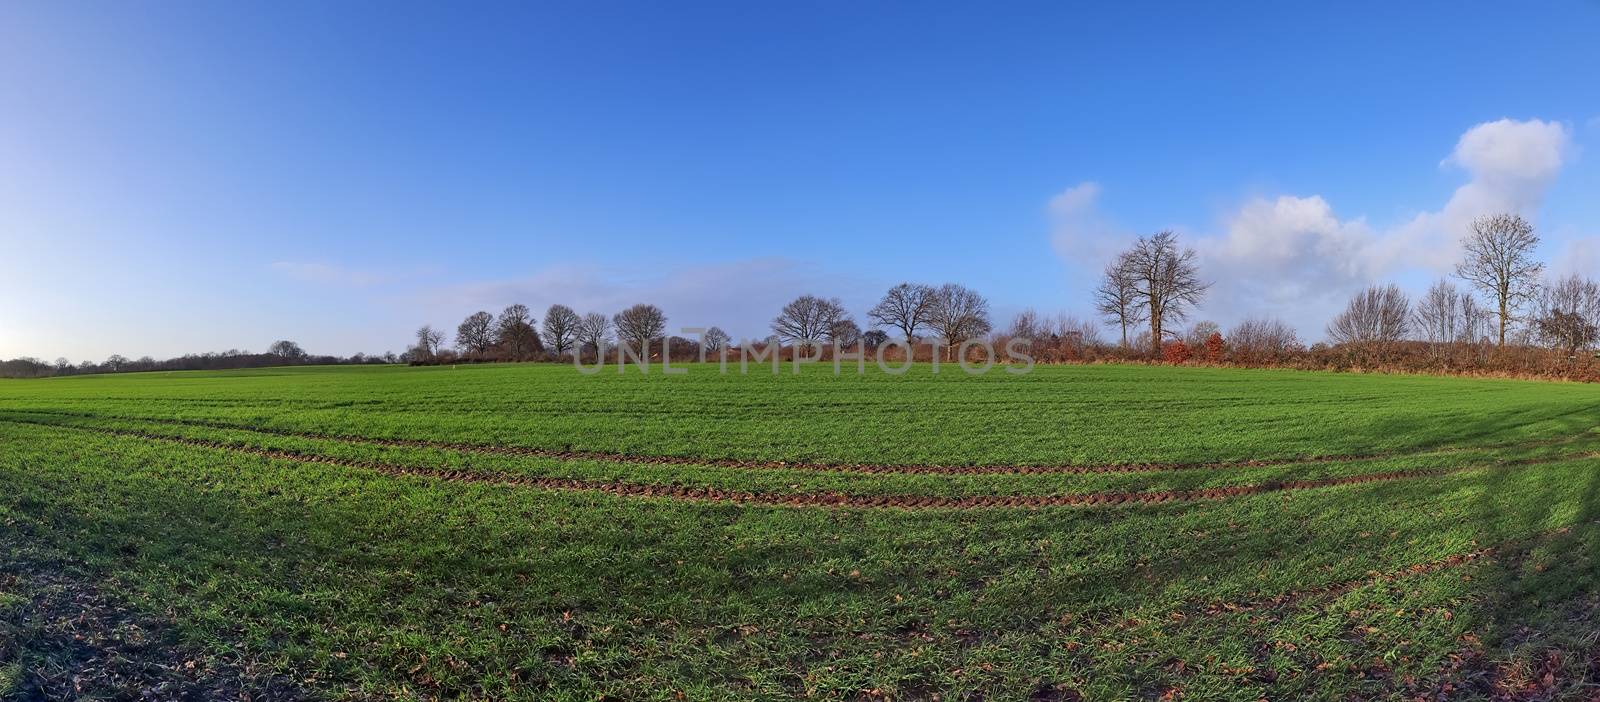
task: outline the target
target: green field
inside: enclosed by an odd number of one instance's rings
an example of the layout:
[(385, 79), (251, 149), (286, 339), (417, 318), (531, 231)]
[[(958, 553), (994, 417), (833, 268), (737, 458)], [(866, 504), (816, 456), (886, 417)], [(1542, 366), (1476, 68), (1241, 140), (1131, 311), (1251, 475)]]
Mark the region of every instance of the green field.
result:
[(1600, 690), (1600, 389), (1591, 385), (1451, 378), (1129, 366), (1038, 367), (1032, 374), (883, 373), (718, 374), (712, 365), (680, 375), (581, 375), (566, 365), (372, 367), (92, 376), (0, 383), (0, 698), (45, 699), (55, 690), (108, 699), (140, 680), (216, 696), (242, 688), (335, 699), (483, 698), (520, 700), (673, 699), (1585, 699)]

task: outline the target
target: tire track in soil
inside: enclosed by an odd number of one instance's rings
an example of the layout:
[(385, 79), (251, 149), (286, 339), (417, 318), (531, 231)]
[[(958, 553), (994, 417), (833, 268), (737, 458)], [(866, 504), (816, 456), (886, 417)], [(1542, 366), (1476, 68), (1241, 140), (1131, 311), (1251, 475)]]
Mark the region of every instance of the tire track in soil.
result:
[[(981, 495), (954, 497), (896, 494), (876, 495), (829, 492), (767, 493), (716, 488), (633, 483), (618, 481), (528, 476), (496, 472), (442, 469), (347, 459), (285, 450), (265, 449), (214, 441), (99, 427), (86, 427), (0, 418), (7, 423), (64, 428), (87, 432), (246, 454), (273, 459), (367, 470), (393, 477), (419, 477), (447, 482), (541, 489), (554, 491), (599, 493), (622, 497), (659, 498), (693, 502), (726, 503), (766, 506), (923, 509), (956, 509), (1082, 507), (1184, 503), (1275, 493), (1453, 475), (1487, 467), (1482, 465), (1440, 469), (1402, 470), (1325, 479), (1278, 481), (1225, 487), (1169, 491), (1077, 493), (1052, 495)], [(1494, 466), (1534, 465), (1563, 458), (1497, 462)], [(1598, 457), (1600, 453), (1588, 452), (1581, 457)]]
[(1083, 465), (978, 465), (839, 463), (767, 461), (658, 455), (638, 455), (615, 452), (563, 450), (413, 439), (374, 438), (240, 426), (226, 422), (187, 419), (122, 417), (60, 411), (10, 410), (19, 413), (115, 421), (132, 421), (173, 426), (191, 426), (301, 439), (398, 448), (419, 448), (494, 455), (649, 465), (674, 465), (753, 470), (787, 470), (867, 474), (935, 475), (1013, 475), (1131, 473), (1259, 468), (1351, 462), (1371, 462), (1401, 458), (1512, 448), (1531, 448), (1571, 443), (1585, 437), (1585, 433), (1530, 442), (1470, 447), (1446, 447), (1420, 450), (1237, 461)]

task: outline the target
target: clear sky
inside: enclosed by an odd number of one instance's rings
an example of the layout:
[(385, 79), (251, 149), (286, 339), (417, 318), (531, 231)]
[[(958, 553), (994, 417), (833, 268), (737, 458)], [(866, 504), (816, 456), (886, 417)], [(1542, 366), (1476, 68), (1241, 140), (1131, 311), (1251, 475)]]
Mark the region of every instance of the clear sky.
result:
[(1352, 289), (1390, 279), (1417, 290), (1450, 266), (1462, 223), (1482, 210), (1516, 209), (1537, 222), (1553, 269), (1600, 273), (1600, 2), (1279, 3), (530, 3), (526, 4), (0, 2), (0, 355), (84, 360), (265, 346), (287, 337), (318, 353), (402, 351), (421, 322), (452, 329), (468, 313), (522, 301), (540, 314), (552, 301), (609, 313), (638, 300), (661, 303), (672, 327), (719, 324), (737, 336), (758, 336), (783, 301), (803, 291), (842, 297), (859, 319), (885, 287), (901, 280), (964, 282), (987, 295), (1002, 319), (1025, 306), (1083, 314), (1102, 258), (1130, 237), (1172, 227), (1200, 251), (1205, 275), (1218, 283), (1198, 316), (1227, 324), (1250, 314), (1282, 315), (1312, 341)]

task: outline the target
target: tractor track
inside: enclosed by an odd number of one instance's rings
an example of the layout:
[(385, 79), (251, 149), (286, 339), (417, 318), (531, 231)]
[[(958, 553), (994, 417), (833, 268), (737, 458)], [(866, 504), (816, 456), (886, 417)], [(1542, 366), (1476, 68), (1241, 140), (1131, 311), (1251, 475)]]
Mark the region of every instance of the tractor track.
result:
[[(767, 461), (663, 455), (639, 455), (616, 452), (568, 450), (412, 439), (375, 438), (253, 427), (211, 420), (121, 417), (69, 412), (22, 410), (17, 413), (111, 421), (123, 421), (247, 432), (289, 438), (397, 448), (417, 448), (492, 455), (646, 465), (687, 466), (755, 470), (782, 470), (889, 475), (952, 475), (956, 476), (1061, 474), (1074, 475), (1240, 469), (1352, 462), (1370, 462), (1400, 458), (1511, 448), (1528, 448), (1574, 442), (1583, 434), (1515, 444), (1468, 447), (1446, 447), (1420, 450), (1236, 461), (1079, 465), (977, 465), (842, 463)], [(40, 424), (49, 423), (6, 420)]]
[[(1191, 490), (1080, 493), (1049, 495), (976, 495), (955, 497), (898, 494), (876, 495), (827, 492), (774, 493), (685, 486), (633, 483), (621, 481), (517, 475), (500, 472), (444, 469), (349, 459), (285, 450), (259, 448), (224, 442), (102, 427), (93, 427), (4, 419), (8, 423), (53, 427), (238, 453), (266, 458), (366, 470), (393, 477), (417, 477), (455, 483), (494, 485), (571, 492), (591, 492), (626, 497), (659, 498), (697, 502), (776, 506), (858, 508), (957, 509), (1071, 507), (1170, 504), (1224, 499), (1235, 497), (1444, 476), (1490, 467), (1481, 465), (1439, 469), (1404, 470), (1322, 479), (1281, 481)], [(1492, 464), (1496, 466), (1536, 464), (1558, 459), (1530, 459)]]

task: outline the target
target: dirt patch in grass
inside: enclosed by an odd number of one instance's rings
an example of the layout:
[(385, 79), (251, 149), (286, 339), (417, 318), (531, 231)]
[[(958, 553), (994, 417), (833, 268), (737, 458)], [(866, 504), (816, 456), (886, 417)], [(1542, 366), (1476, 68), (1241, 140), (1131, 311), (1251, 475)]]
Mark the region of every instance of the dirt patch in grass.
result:
[(0, 536), (0, 700), (195, 700), (285, 701), (315, 699), (291, 681), (254, 664), (191, 650), (176, 643), (170, 624), (134, 610), (93, 584), (77, 567), (43, 555), (24, 543), (24, 537), (15, 534)]

